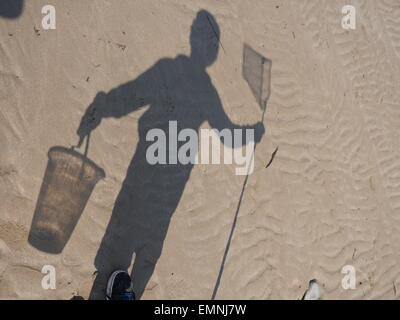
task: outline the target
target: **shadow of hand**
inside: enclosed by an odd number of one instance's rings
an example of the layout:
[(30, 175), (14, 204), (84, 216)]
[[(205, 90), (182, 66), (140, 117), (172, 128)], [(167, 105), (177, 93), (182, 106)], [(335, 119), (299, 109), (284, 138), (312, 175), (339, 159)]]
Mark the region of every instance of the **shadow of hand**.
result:
[(259, 122), (254, 125), (255, 138), (254, 136), (254, 138), (257, 143), (260, 142), (260, 141), (265, 133), (265, 128), (263, 123), (261, 122)]
[(89, 135), (100, 123), (102, 118), (102, 111), (104, 107), (105, 98), (106, 96), (104, 92), (99, 92), (96, 96), (92, 103), (90, 104), (81, 120), (79, 127), (77, 130), (77, 134), (80, 138), (80, 141), (82, 141), (84, 137)]

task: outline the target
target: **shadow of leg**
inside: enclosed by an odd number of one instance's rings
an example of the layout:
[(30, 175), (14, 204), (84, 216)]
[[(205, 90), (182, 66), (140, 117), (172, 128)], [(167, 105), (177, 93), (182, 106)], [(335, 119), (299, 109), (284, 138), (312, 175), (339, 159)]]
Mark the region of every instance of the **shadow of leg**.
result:
[[(113, 237), (107, 237), (105, 236), (97, 253), (95, 260), (95, 265), (97, 272), (96, 278), (93, 284), (89, 298), (91, 300), (104, 300), (105, 298), (108, 279), (112, 272), (119, 269), (127, 271), (131, 264), (132, 254), (132, 250), (128, 247), (126, 245), (130, 241), (126, 241), (117, 236)], [(125, 244), (125, 246), (120, 245)]]
[(116, 200), (112, 215), (95, 258), (94, 265), (97, 271), (97, 275), (92, 287), (89, 299), (98, 300), (105, 299), (106, 290), (108, 279), (112, 272), (118, 269), (127, 271), (131, 265), (132, 257), (135, 248), (138, 244), (136, 234), (134, 231), (134, 224), (135, 220), (134, 215), (135, 212), (133, 208), (130, 187), (124, 182), (124, 183)]
[(156, 246), (152, 245), (148, 245), (141, 249), (136, 253), (136, 256), (132, 271), (131, 277), (133, 282), (133, 286), (137, 299), (141, 298), (151, 277), (153, 274), (156, 265), (161, 253), (163, 241), (158, 242)]

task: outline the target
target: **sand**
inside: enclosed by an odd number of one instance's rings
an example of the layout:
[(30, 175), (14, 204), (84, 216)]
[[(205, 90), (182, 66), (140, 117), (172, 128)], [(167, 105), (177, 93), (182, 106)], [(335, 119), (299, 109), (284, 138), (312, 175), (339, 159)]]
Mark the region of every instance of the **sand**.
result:
[[(183, 1), (179, 0), (113, 1), (51, 1), (56, 8), (57, 30), (43, 30), (41, 8), (50, 1), (29, 0), (25, 2), (21, 16), (16, 19), (0, 19), (0, 299), (69, 299), (76, 294), (88, 299), (96, 273), (94, 261), (138, 141), (138, 122), (148, 106), (124, 117), (105, 119), (91, 135), (89, 155), (106, 173), (106, 178), (98, 183), (67, 245), (61, 254), (47, 254), (31, 246), (27, 240), (47, 162), (47, 151), (55, 145), (69, 147), (77, 143), (76, 130), (85, 111), (99, 91), (105, 92), (135, 78), (163, 58), (190, 54), (190, 27), (199, 10), (206, 9), (215, 17), (220, 29), (223, 48), (214, 64), (207, 70), (227, 115), (234, 123), (251, 124), (260, 120), (261, 111), (241, 73), (243, 43), (247, 44), (272, 61), (271, 92), (264, 121), (266, 132), (256, 149), (254, 173), (249, 177), (216, 299), (301, 299), (311, 279), (316, 279), (321, 286), (322, 299), (394, 299), (398, 297), (400, 280), (400, 159), (400, 37), (400, 8), (397, 1), (281, 0)], [(210, 299), (213, 291), (245, 177), (235, 175), (235, 165), (199, 165), (194, 166), (168, 228), (160, 257), (141, 299)], [(357, 30), (343, 30), (341, 7), (352, 3), (357, 9)], [(56, 271), (56, 290), (44, 290), (41, 285), (43, 265), (53, 265)], [(342, 289), (342, 267), (353, 265), (357, 271), (356, 290)], [(278, 151), (270, 167), (265, 168), (277, 146)], [(210, 128), (206, 121), (201, 128)], [(121, 228), (129, 232), (130, 225)]]

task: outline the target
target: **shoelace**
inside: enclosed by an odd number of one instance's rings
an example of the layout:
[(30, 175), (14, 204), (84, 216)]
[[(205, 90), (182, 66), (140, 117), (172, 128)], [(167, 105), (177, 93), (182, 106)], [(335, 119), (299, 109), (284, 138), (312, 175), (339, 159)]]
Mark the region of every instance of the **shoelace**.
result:
[(128, 292), (126, 293), (122, 293), (118, 295), (113, 299), (109, 296), (107, 294), (106, 298), (109, 300), (130, 300), (128, 301), (136, 300), (135, 298), (135, 294), (132, 292)]

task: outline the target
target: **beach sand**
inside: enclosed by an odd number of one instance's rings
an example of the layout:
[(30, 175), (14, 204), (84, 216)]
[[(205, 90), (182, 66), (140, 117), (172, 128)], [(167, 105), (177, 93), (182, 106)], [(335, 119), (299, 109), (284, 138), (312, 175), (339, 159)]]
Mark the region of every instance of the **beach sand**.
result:
[[(207, 70), (227, 115), (235, 123), (252, 124), (260, 120), (262, 111), (242, 75), (243, 43), (272, 61), (271, 92), (264, 121), (265, 134), (256, 149), (254, 173), (249, 177), (216, 299), (300, 299), (313, 278), (319, 282), (323, 299), (396, 299), (399, 293), (400, 276), (400, 8), (398, 1), (352, 0), (273, 0), (189, 1), (179, 0), (105, 1), (27, 0), (21, 14), (17, 19), (0, 18), (0, 299), (69, 299), (76, 295), (88, 298), (96, 273), (94, 261), (138, 141), (138, 122), (148, 106), (124, 117), (105, 119), (92, 134), (88, 156), (105, 171), (107, 177), (98, 183), (67, 245), (60, 254), (49, 254), (32, 247), (27, 240), (46, 166), (48, 149), (56, 145), (70, 147), (78, 142), (76, 131), (85, 111), (99, 91), (105, 92), (134, 79), (161, 59), (190, 54), (190, 27), (200, 9), (208, 10), (215, 18), (221, 31), (221, 48), (217, 60)], [(199, 164), (194, 166), (177, 207), (171, 219), (160, 257), (141, 299), (211, 299), (245, 176), (235, 175), (235, 164), (207, 165)], [(56, 30), (43, 30), (41, 9), (50, 1), (56, 8)], [(353, 4), (357, 11), (356, 30), (343, 30), (341, 6)], [(53, 265), (56, 271), (56, 290), (44, 290), (41, 286), (43, 265)], [(356, 271), (356, 289), (347, 291), (342, 288), (342, 267), (352, 264)], [(265, 168), (277, 146), (278, 151), (270, 166)], [(201, 128), (211, 128), (206, 121)]]

